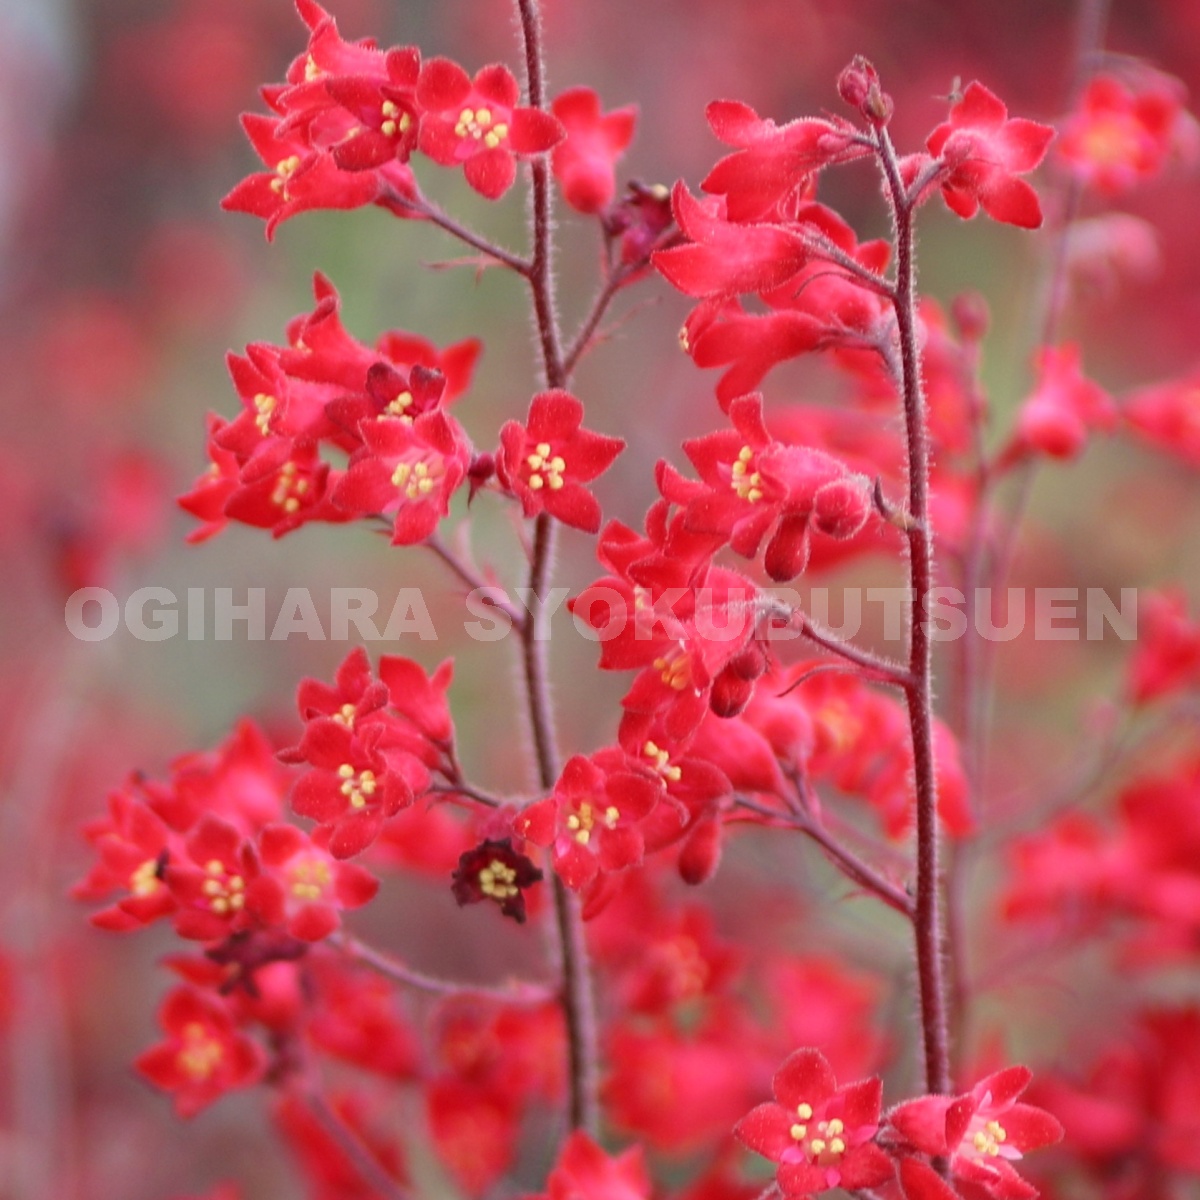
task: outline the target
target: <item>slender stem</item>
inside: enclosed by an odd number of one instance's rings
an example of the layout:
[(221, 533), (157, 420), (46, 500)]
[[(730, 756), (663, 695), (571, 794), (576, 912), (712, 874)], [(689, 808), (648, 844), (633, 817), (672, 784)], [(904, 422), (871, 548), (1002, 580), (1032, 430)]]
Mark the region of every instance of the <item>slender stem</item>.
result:
[(917, 867), (914, 929), (927, 1092), (947, 1094), (951, 1089), (947, 1019), (947, 1003), (943, 959), (937, 787), (932, 724), (932, 644), (926, 616), (927, 599), (933, 584), (933, 542), (929, 509), (927, 420), (917, 333), (915, 240), (913, 202), (903, 183), (894, 147), (885, 128), (877, 132), (879, 159), (890, 196), (897, 252), (897, 269), (893, 302), (901, 356), (910, 524), (907, 533), (911, 589), (909, 679), (905, 689), (913, 750), (917, 835)]
[(435, 533), (424, 543), (459, 579), (467, 587), (472, 591), (482, 591), (487, 588), (487, 601), (506, 615), (515, 627), (520, 628), (526, 617), (517, 606), (511, 603), (498, 585), (490, 584), (471, 567), (449, 549)]
[(737, 796), (735, 803), (742, 808), (794, 828), (803, 833), (821, 847), (829, 861), (855, 883), (907, 918), (912, 919), (913, 913), (912, 900), (904, 890), (889, 881), (841, 842), (825, 827), (806, 815), (792, 812), (786, 813), (762, 804), (743, 796)]
[[(555, 926), (562, 981), (561, 1001), (568, 1035), (569, 1125), (596, 1134), (599, 1123), (596, 1019), (591, 977), (579, 899), (568, 891), (557, 874), (552, 872)], [(551, 790), (559, 772), (550, 699), (547, 657), (548, 638), (542, 601), (548, 590), (555, 542), (555, 525), (545, 512), (536, 517), (529, 578), (535, 611), (520, 627), (528, 716), (533, 739), (540, 787)], [(531, 160), (533, 251), (528, 274), (545, 382), (551, 388), (563, 387), (567, 379), (555, 306), (551, 196), (548, 162), (544, 155)], [(525, 50), (527, 99), (530, 107), (546, 110), (546, 94), (538, 0), (516, 0)]]
[(531, 270), (530, 263), (502, 247), (497, 245), (456, 220), (422, 195), (414, 200), (394, 192), (389, 196), (392, 204), (432, 223), (479, 252), (527, 278)]
[(447, 980), (421, 972), (347, 934), (341, 933), (328, 938), (329, 943), (390, 979), (418, 991), (437, 996), (456, 995), (484, 996), (510, 1003), (529, 1004), (541, 1003), (553, 996), (552, 988), (540, 983), (520, 983), (507, 986), (480, 984)]
[(356, 1131), (350, 1127), (324, 1098), (320, 1091), (314, 1088), (304, 1094), (303, 1101), (321, 1128), (336, 1144), (350, 1162), (362, 1181), (377, 1195), (385, 1200), (411, 1200), (411, 1194), (394, 1179), (378, 1160)]
[(566, 353), (563, 366), (565, 378), (569, 378), (582, 355), (588, 346), (611, 302), (633, 271), (618, 266), (608, 277), (594, 301), (591, 309), (581, 325)]
[(863, 668), (883, 682), (887, 682), (906, 689), (913, 681), (910, 671), (889, 659), (845, 641), (826, 631), (805, 616), (802, 633), (805, 638), (858, 666)]

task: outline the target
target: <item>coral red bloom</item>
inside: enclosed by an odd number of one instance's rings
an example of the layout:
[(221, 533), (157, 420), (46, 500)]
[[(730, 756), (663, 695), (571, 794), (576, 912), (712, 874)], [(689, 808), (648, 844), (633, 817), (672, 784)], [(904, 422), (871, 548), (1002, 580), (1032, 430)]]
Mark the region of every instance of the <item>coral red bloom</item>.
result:
[(404, 545), (420, 543), (432, 535), (439, 521), (448, 514), (451, 495), (464, 481), (471, 458), (470, 444), (458, 423), (438, 409), (407, 422), (399, 418), (384, 418), (359, 425), (364, 444), (353, 456), (345, 475), (332, 492), (333, 503), (345, 512), (357, 515), (394, 514), (393, 543)]
[(971, 82), (951, 109), (949, 120), (937, 127), (927, 140), (928, 152), (941, 160), (944, 170), (938, 177), (944, 201), (959, 217), (972, 218), (980, 207), (995, 220), (1028, 228), (1038, 228), (1043, 221), (1038, 198), (1032, 187), (1018, 176), (1033, 170), (1041, 162), (1054, 135), (1052, 127), (1022, 118), (1009, 119), (1005, 104), (979, 82)]
[(1056, 1118), (1039, 1108), (1017, 1101), (1030, 1082), (1031, 1072), (1023, 1066), (1013, 1066), (988, 1076), (962, 1096), (929, 1095), (901, 1104), (887, 1115), (889, 1124), (914, 1148), (932, 1157), (949, 1157), (952, 1175), (977, 1195), (987, 1195), (1002, 1200), (1032, 1200), (1038, 1191), (1020, 1177), (1011, 1164), (1027, 1152), (1059, 1142), (1064, 1132)]
[(867, 479), (853, 475), (845, 465), (819, 449), (785, 445), (770, 437), (763, 420), (761, 395), (755, 394), (734, 400), (728, 410), (735, 429), (717, 431), (684, 444), (685, 451), (706, 486), (698, 496), (669, 496), (686, 504), (685, 526), (693, 532), (713, 535), (728, 541), (735, 552), (747, 557), (755, 556), (764, 537), (774, 527), (766, 548), (765, 563), (768, 574), (777, 581), (788, 581), (801, 572), (807, 562), (809, 527), (838, 538), (852, 537), (861, 529), (870, 513), (869, 485)]
[(615, 165), (632, 140), (637, 116), (636, 106), (629, 106), (606, 113), (602, 112), (599, 96), (589, 87), (575, 87), (561, 93), (552, 103), (551, 110), (566, 132), (565, 139), (554, 148), (551, 161), (552, 170), (567, 202), (578, 211), (587, 214), (597, 213), (609, 206), (615, 194)]
[(837, 1187), (849, 1190), (878, 1186), (893, 1178), (891, 1159), (873, 1140), (879, 1128), (882, 1084), (874, 1078), (838, 1088), (832, 1070), (820, 1051), (803, 1048), (789, 1057), (774, 1075), (773, 1089), (777, 1102), (760, 1105), (738, 1123), (734, 1134), (751, 1149), (780, 1164), (776, 1181), (786, 1195), (802, 1195)]
[(1001, 461), (1010, 462), (1029, 453), (1040, 453), (1058, 459), (1076, 458), (1085, 448), (1089, 432), (1095, 430), (1108, 432), (1115, 427), (1118, 417), (1116, 405), (1105, 390), (1082, 374), (1080, 349), (1077, 345), (1069, 344), (1057, 347), (1045, 347), (1039, 353), (1037, 361), (1037, 379), (1033, 393), (1025, 401), (1018, 415), (1013, 443), (1005, 453)]
[(1141, 180), (1154, 176), (1173, 150), (1188, 148), (1183, 144), (1190, 140), (1194, 149), (1195, 128), (1182, 106), (1185, 92), (1178, 80), (1154, 72), (1134, 89), (1112, 76), (1098, 75), (1090, 81), (1081, 98), (1079, 107), (1067, 123), (1057, 151), (1082, 181), (1108, 194), (1129, 190)]
[(422, 65), (416, 91), (418, 105), (422, 112), (419, 140), (420, 150), (442, 166), (463, 165), (467, 182), (485, 198), (497, 200), (511, 187), (516, 175), (516, 158), (547, 153), (563, 139), (564, 131), (556, 117), (536, 109), (519, 106), (519, 86), (509, 69), (497, 63), (483, 68), (471, 79), (461, 66), (447, 59), (435, 57)]
[(585, 1133), (576, 1130), (564, 1143), (556, 1165), (551, 1171), (547, 1181), (547, 1193), (538, 1200), (649, 1200), (653, 1190), (641, 1147), (632, 1147), (617, 1156), (610, 1156)]
[[(416, 199), (416, 185), (410, 169), (398, 161), (390, 162), (376, 170), (343, 170), (329, 150), (312, 147), (305, 136), (287, 127), (281, 118), (249, 113), (241, 119), (248, 138), (268, 169), (241, 180), (222, 200), (223, 209), (255, 215), (266, 220), (266, 237), (271, 240), (279, 224), (303, 211), (318, 209), (352, 209), (374, 203), (386, 203), (394, 196)], [(346, 113), (346, 128), (339, 137), (353, 124), (353, 118)]]
[(681, 180), (672, 191), (672, 205), (675, 219), (690, 243), (658, 251), (653, 256), (653, 264), (678, 290), (695, 297), (726, 296), (767, 291), (792, 279), (813, 255), (809, 243), (797, 228), (771, 224), (738, 225), (727, 218), (723, 204), (718, 198), (694, 199)]
[(293, 757), (306, 761), (315, 768), (298, 780), (291, 799), (295, 813), (312, 818), (328, 830), (330, 852), (340, 860), (361, 853), (377, 837), (385, 820), (412, 802), (414, 791), (426, 785), (428, 776), (421, 764), (408, 753), (389, 751), (386, 728), (380, 724), (369, 725), (354, 733), (336, 720), (319, 718), (309, 724)]
[(228, 1091), (252, 1085), (263, 1076), (267, 1057), (257, 1044), (237, 1030), (227, 1004), (188, 986), (171, 991), (160, 1009), (159, 1021), (168, 1039), (142, 1054), (135, 1062), (136, 1069), (155, 1086), (172, 1094), (175, 1110), (183, 1117), (192, 1117)]
[(1134, 393), (1125, 403), (1123, 413), (1125, 419), (1135, 432), (1155, 447), (1192, 466), (1200, 467), (1200, 372), (1193, 372), (1188, 376), (1154, 385)]
[(760, 118), (754, 110), (743, 103), (722, 100), (709, 103), (705, 114), (714, 133), (723, 143), (737, 147), (738, 151), (717, 163), (701, 185), (705, 192), (725, 196), (729, 219), (738, 223), (789, 217), (789, 202), (805, 192), (814, 174), (825, 166), (862, 156), (867, 150), (852, 139), (856, 131), (845, 122), (819, 118), (801, 118), (779, 126), (772, 120)]
[(646, 775), (621, 768), (626, 756), (618, 750), (612, 760), (598, 762), (604, 752), (590, 759), (577, 755), (567, 762), (551, 796), (527, 807), (513, 822), (516, 833), (540, 846), (553, 846), (555, 870), (568, 886), (579, 891), (592, 882), (600, 872), (616, 871), (641, 863), (644, 851), (644, 838), (637, 824), (651, 812), (659, 798), (661, 784)]
[(207, 813), (185, 839), (186, 859), (169, 862), (162, 873), (181, 909), (174, 916), (175, 931), (182, 937), (205, 941), (212, 941), (249, 927), (252, 923), (246, 904), (248, 884), (260, 873), (256, 851), (233, 824)]
[(585, 406), (570, 393), (557, 389), (538, 394), (532, 400), (526, 425), (511, 420), (502, 428), (496, 466), (500, 482), (520, 499), (527, 518), (544, 511), (562, 522), (591, 533), (599, 532), (602, 516), (599, 504), (584, 486), (606, 471), (624, 447), (626, 442), (581, 428)]
[(307, 834), (292, 825), (268, 825), (260, 832), (258, 847), (263, 872), (247, 889), (247, 908), (263, 925), (285, 928), (291, 936), (305, 942), (317, 941), (327, 936), (340, 926), (339, 910), (358, 908), (369, 902), (378, 891), (378, 880), (362, 867), (338, 861)]

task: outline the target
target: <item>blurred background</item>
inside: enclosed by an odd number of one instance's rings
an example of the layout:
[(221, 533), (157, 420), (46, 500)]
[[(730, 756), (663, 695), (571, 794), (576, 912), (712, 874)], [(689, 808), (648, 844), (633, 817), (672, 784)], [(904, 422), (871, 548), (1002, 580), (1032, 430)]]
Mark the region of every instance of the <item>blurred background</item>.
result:
[[(219, 211), (221, 196), (258, 165), (237, 124), (304, 45), (306, 33), (287, 0), (0, 0), (0, 764), (0, 1196), (7, 1200), (142, 1200), (202, 1192), (224, 1177), (249, 1178), (248, 1197), (303, 1194), (264, 1127), (255, 1098), (235, 1098), (184, 1129), (128, 1066), (150, 1041), (160, 980), (150, 968), (170, 939), (126, 941), (93, 931), (65, 891), (90, 860), (78, 831), (133, 768), (160, 776), (174, 755), (220, 742), (240, 714), (253, 714), (287, 741), (300, 678), (329, 678), (349, 647), (312, 641), (139, 641), (123, 629), (103, 643), (78, 642), (64, 629), (63, 604), (75, 588), (100, 585), (123, 598), (136, 588), (266, 590), (269, 625), (289, 586), (308, 586), (321, 609), (330, 587), (423, 588), (439, 640), (372, 647), (435, 663), (459, 655), (453, 701), (468, 772), (497, 790), (526, 787), (511, 645), (466, 642), (460, 594), (436, 561), (357, 527), (309, 527), (281, 540), (239, 525), (196, 547), (183, 542), (195, 523), (173, 504), (204, 468), (204, 414), (238, 411), (222, 357), (252, 341), (283, 342), (285, 321), (312, 308), (311, 273), (320, 269), (340, 289), (347, 328), (365, 343), (397, 327), (445, 344), (479, 335), (486, 349), (457, 415), (483, 450), (506, 418), (523, 416), (538, 378), (520, 281), (443, 264), (460, 249), (436, 231), (377, 210), (301, 215), (266, 244), (260, 221)], [(1075, 69), (1076, 5), (1065, 0), (1013, 0), (999, 7), (965, 0), (545, 0), (551, 92), (586, 83), (611, 107), (636, 102), (641, 120), (619, 178), (696, 187), (721, 152), (703, 118), (709, 99), (737, 97), (777, 120), (838, 107), (834, 79), (855, 52), (872, 59), (896, 100), (895, 139), (902, 150), (919, 148), (958, 80), (980, 79), (1020, 115), (1053, 122), (1064, 110)], [(1016, 582), (1123, 588), (1200, 580), (1199, 496), (1187, 467), (1116, 438), (1036, 482)], [(1128, 264), (1079, 288), (1065, 330), (1083, 344), (1087, 373), (1116, 394), (1193, 368), (1200, 306), (1196, 176), (1179, 170), (1120, 200), (1121, 209), (1155, 228)], [(650, 278), (617, 303), (614, 323), (575, 378), (592, 427), (627, 438), (631, 449), (596, 488), (608, 516), (638, 526), (653, 494), (653, 461), (719, 422), (710, 377), (676, 349), (687, 300)], [(993, 316), (983, 362), (998, 440), (1030, 384), (1036, 300), (1045, 284), (1046, 238), (979, 221), (966, 226), (933, 204), (923, 217), (921, 288), (946, 304), (965, 287), (985, 293)], [(1118, 681), (1125, 653), (1119, 644), (1041, 647), (1021, 639), (1000, 655), (998, 794), (1068, 769)], [(451, 56), (472, 70), (491, 61), (519, 62), (509, 0), (329, 0), (342, 33)], [(1115, 0), (1107, 45), (1196, 84), (1200, 78), (1200, 7), (1191, 0)], [(594, 648), (557, 622), (553, 664), (565, 748), (587, 751), (612, 739), (625, 680), (595, 674)], [(414, 164), (426, 191), (504, 244), (522, 246), (526, 232), (520, 188), (492, 206), (424, 159)], [(560, 224), (562, 310), (571, 329), (597, 287), (599, 236), (588, 220), (564, 209)], [(821, 192), (867, 237), (887, 232), (875, 184), (864, 166), (837, 174)], [(485, 496), (472, 519), (473, 554), (509, 581), (518, 546), (505, 514)], [(799, 399), (836, 402), (842, 382), (820, 362), (773, 373), (767, 405)], [(435, 967), (446, 898), (431, 883), (405, 950)], [(554, 582), (577, 589), (597, 575), (589, 539), (568, 531)], [(895, 581), (893, 565), (862, 563), (812, 582)]]

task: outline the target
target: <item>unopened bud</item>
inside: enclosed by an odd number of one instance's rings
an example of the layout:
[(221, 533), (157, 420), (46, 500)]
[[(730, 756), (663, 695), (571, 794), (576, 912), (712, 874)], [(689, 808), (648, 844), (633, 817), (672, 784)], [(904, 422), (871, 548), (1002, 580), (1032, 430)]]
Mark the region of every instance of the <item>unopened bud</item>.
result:
[(812, 519), (813, 526), (820, 532), (838, 539), (847, 539), (856, 535), (864, 527), (872, 508), (871, 484), (864, 476), (848, 476), (823, 485), (814, 495)]
[(882, 128), (890, 121), (894, 108), (892, 98), (882, 90), (878, 74), (872, 64), (861, 56), (856, 56), (842, 72), (838, 80), (839, 94), (846, 103), (857, 110), (877, 129)]

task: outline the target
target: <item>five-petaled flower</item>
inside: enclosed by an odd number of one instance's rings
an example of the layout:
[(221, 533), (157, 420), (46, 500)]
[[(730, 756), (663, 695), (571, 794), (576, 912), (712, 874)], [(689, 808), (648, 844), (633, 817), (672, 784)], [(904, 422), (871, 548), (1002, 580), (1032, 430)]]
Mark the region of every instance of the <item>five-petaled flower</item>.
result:
[(776, 1102), (759, 1105), (737, 1124), (734, 1133), (749, 1148), (779, 1164), (777, 1183), (785, 1195), (803, 1195), (838, 1187), (850, 1191), (882, 1185), (894, 1176), (890, 1157), (873, 1141), (879, 1128), (882, 1087), (880, 1079), (872, 1078), (838, 1088), (831, 1066), (817, 1049), (806, 1048), (794, 1052), (777, 1071), (772, 1084)]
[(253, 1084), (264, 1074), (267, 1058), (257, 1043), (238, 1031), (228, 1005), (220, 999), (191, 987), (180, 987), (168, 994), (159, 1013), (159, 1021), (167, 1036), (166, 1040), (143, 1053), (136, 1061), (136, 1069), (155, 1086), (172, 1093), (176, 1111), (183, 1117), (191, 1117), (229, 1090)]
[[(900, 1104), (887, 1115), (888, 1124), (915, 1150), (934, 1158), (949, 1158), (950, 1172), (966, 1194), (998, 1200), (1032, 1200), (1038, 1191), (1019, 1176), (1011, 1163), (1021, 1159), (1026, 1152), (1054, 1144), (1064, 1136), (1062, 1126), (1054, 1116), (1044, 1110), (1018, 1101), (1031, 1079), (1031, 1072), (1024, 1066), (1013, 1066), (987, 1076), (963, 1096), (928, 1095)], [(923, 1200), (922, 1194), (909, 1188), (910, 1200)]]
[(951, 110), (948, 120), (937, 127), (927, 139), (927, 151), (942, 162), (942, 171), (936, 176), (946, 203), (959, 217), (972, 218), (980, 207), (995, 220), (1027, 228), (1040, 227), (1042, 216), (1037, 194), (1029, 184), (1016, 176), (1032, 171), (1041, 162), (1054, 135), (1052, 127), (1022, 118), (1009, 119), (1006, 105), (982, 84), (971, 82)]
[(565, 132), (557, 119), (547, 112), (519, 105), (519, 87), (509, 68), (496, 64), (484, 67), (472, 79), (456, 62), (436, 57), (422, 64), (416, 90), (417, 103), (422, 112), (419, 140), (420, 150), (442, 166), (462, 165), (468, 184), (487, 199), (499, 199), (512, 185), (516, 176), (516, 158), (546, 153), (561, 141)]
[(500, 433), (501, 447), (495, 462), (501, 484), (519, 498), (527, 518), (544, 511), (564, 523), (594, 534), (599, 530), (602, 516), (600, 505), (584, 486), (606, 471), (624, 447), (624, 441), (581, 428), (585, 408), (579, 398), (557, 388), (534, 396), (525, 426), (513, 420), (505, 424)]
[(461, 855), (458, 866), (453, 875), (453, 893), (460, 906), (490, 900), (496, 903), (504, 915), (513, 917), (518, 923), (525, 923), (526, 905), (524, 890), (543, 879), (543, 874), (529, 858), (515, 850), (510, 839), (488, 839)]

